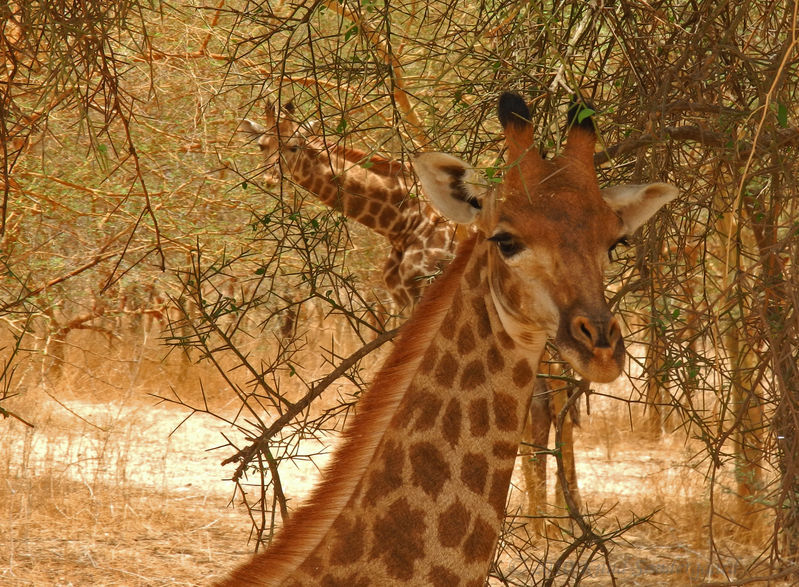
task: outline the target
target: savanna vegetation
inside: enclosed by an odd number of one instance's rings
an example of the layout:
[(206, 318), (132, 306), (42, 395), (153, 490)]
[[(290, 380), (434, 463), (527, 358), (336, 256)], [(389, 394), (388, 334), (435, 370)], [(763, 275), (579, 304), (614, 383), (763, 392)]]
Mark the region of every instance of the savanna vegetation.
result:
[[(468, 2), (344, 0), (306, 2), (228, 1), (55, 0), (0, 3), (0, 268), (0, 500), (2, 516), (0, 579), (11, 584), (208, 582), (267, 541), (303, 493), (371, 378), (400, 324), (380, 280), (387, 244), (281, 177), (279, 160), (265, 167), (256, 146), (237, 130), (243, 118), (263, 119), (270, 104), (286, 107), (328, 141), (407, 162), (420, 151), (441, 150), (469, 160), (491, 181), (502, 175), (501, 132), (494, 113), (499, 92), (517, 90), (529, 100), (542, 151), (559, 150), (566, 108), (576, 92), (592, 104), (602, 146), (595, 156), (602, 185), (668, 181), (681, 195), (647, 225), (615, 257), (608, 288), (630, 344), (629, 379), (587, 391), (568, 375), (563, 381), (584, 413), (576, 447), (583, 511), (554, 510), (543, 536), (529, 530), (516, 486), (509, 497), (507, 523), (489, 579), (491, 584), (791, 584), (799, 574), (799, 203), (798, 124), (799, 2), (618, 1)], [(560, 450), (527, 449), (556, 466)], [(179, 497), (188, 483), (216, 492)], [(46, 538), (66, 523), (62, 544)], [(174, 457), (186, 479), (163, 463)]]

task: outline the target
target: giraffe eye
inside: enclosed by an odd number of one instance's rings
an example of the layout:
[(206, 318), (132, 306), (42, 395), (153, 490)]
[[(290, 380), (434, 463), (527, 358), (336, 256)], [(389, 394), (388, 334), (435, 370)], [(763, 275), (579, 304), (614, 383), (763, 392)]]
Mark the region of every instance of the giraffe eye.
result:
[(622, 237), (612, 244), (608, 251), (608, 260), (613, 261), (612, 253), (618, 245), (628, 246), (629, 242), (626, 237)]
[(501, 254), (506, 258), (510, 258), (524, 249), (524, 245), (520, 242), (512, 235), (506, 232), (501, 232), (494, 235), (487, 240), (495, 242)]

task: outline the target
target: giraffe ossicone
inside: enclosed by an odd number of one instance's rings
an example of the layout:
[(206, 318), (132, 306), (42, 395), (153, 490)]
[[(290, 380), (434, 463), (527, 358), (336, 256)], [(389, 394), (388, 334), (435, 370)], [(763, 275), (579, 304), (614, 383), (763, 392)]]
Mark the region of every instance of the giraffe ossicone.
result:
[(488, 191), (472, 190), (465, 181), (472, 168), (451, 157), (421, 156), (415, 164), (427, 195), (441, 209), (452, 207), (461, 221), (470, 219), (475, 234), (460, 246), (455, 259), (429, 288), (404, 327), (401, 338), (359, 406), (318, 486), (282, 529), (270, 548), (233, 572), (225, 585), (365, 585), (369, 584), (484, 585), (501, 527), (515, 457), (530, 403), (532, 383), (547, 337), (554, 338), (566, 359), (586, 378), (604, 382), (621, 374), (625, 349), (619, 327), (604, 298), (603, 276), (608, 250), (677, 192), (670, 186), (625, 189), (603, 199), (593, 166), (594, 131), (583, 124), (571, 126), (562, 156), (545, 162), (535, 151), (529, 113), (521, 97), (504, 93), (498, 104), (505, 135), (508, 166), (502, 184)]

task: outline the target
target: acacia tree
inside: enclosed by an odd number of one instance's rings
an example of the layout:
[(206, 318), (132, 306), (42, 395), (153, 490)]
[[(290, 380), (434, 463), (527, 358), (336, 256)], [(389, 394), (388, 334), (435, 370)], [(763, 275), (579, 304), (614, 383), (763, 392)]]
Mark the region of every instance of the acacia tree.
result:
[[(558, 150), (564, 109), (576, 91), (594, 104), (604, 147), (596, 156), (603, 184), (667, 180), (681, 188), (682, 198), (637, 237), (613, 278), (614, 300), (644, 351), (633, 353), (635, 388), (625, 400), (642, 405), (641, 432), (655, 437), (681, 429), (705, 446), (693, 465), (704, 468), (711, 500), (708, 515), (710, 563), (724, 563), (716, 538), (729, 516), (719, 479), (726, 466), (736, 467), (736, 523), (754, 529), (765, 516), (772, 531), (761, 556), (773, 577), (791, 571), (799, 551), (797, 401), (799, 211), (797, 207), (797, 2), (588, 2), (491, 3), (350, 1), (302, 3), (220, 2), (215, 5), (72, 2), (12, 2), (0, 7), (4, 82), (0, 90), (0, 136), (2, 143), (3, 318), (15, 334), (4, 357), (3, 394), (14, 394), (14, 370), (25, 348), (23, 334), (50, 315), (57, 329), (73, 323), (102, 328), (101, 315), (124, 313), (116, 300), (93, 304), (82, 292), (89, 289), (99, 301), (127, 278), (148, 280), (165, 268), (174, 309), (167, 340), (216, 367), (248, 419), (176, 396), (171, 399), (231, 421), (246, 437), (231, 450), (242, 492), (246, 472), (258, 475), (260, 490), (247, 498), (257, 529), (266, 537), (288, 510), (279, 464), (298, 455), (299, 438), (336, 428), (364, 384), (359, 360), (392, 337), (380, 322), (372, 240), (332, 212), (301, 203), (306, 195), (286, 182), (272, 186), (243, 152), (251, 148), (234, 135), (236, 119), (260, 115), (267, 100), (280, 104), (293, 100), (298, 118), (319, 121), (318, 134), (404, 161), (421, 149), (454, 152), (482, 167), (489, 181), (500, 173), (499, 132), (493, 113), (497, 93), (511, 88), (528, 96), (543, 151)], [(331, 314), (345, 324), (354, 344), (327, 345), (325, 373), (303, 371), (305, 332)], [(614, 533), (593, 524), (563, 551), (581, 564), (545, 561), (547, 580), (581, 569)], [(32, 162), (52, 163), (62, 146), (92, 155), (93, 167), (34, 169)], [(327, 410), (314, 407), (323, 389), (342, 376), (353, 384), (351, 397)], [(184, 40), (160, 33), (166, 22), (187, 21)], [(277, 350), (252, 355), (248, 340), (274, 339)], [(53, 268), (48, 241), (62, 247), (71, 263)], [(161, 103), (178, 94), (170, 125), (161, 121)], [(189, 73), (163, 93), (166, 71)], [(63, 225), (77, 227), (64, 242), (52, 210)], [(199, 88), (195, 95), (180, 94), (187, 78)], [(285, 381), (299, 381), (299, 398), (290, 395)], [(354, 240), (364, 255), (344, 254)], [(63, 138), (72, 127), (81, 129), (74, 142)], [(210, 141), (208, 127), (228, 125)], [(498, 562), (494, 575), (511, 582)]]

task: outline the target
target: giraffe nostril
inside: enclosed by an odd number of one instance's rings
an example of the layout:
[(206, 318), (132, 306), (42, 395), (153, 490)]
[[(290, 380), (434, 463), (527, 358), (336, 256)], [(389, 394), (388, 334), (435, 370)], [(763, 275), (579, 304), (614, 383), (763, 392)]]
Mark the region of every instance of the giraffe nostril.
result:
[(607, 336), (610, 348), (615, 348), (618, 343), (622, 338), (620, 326), (617, 319), (614, 317), (612, 317), (608, 324), (607, 331)]
[(596, 345), (598, 337), (597, 331), (591, 321), (586, 316), (576, 316), (571, 323), (571, 328), (572, 336), (581, 343), (590, 349)]

